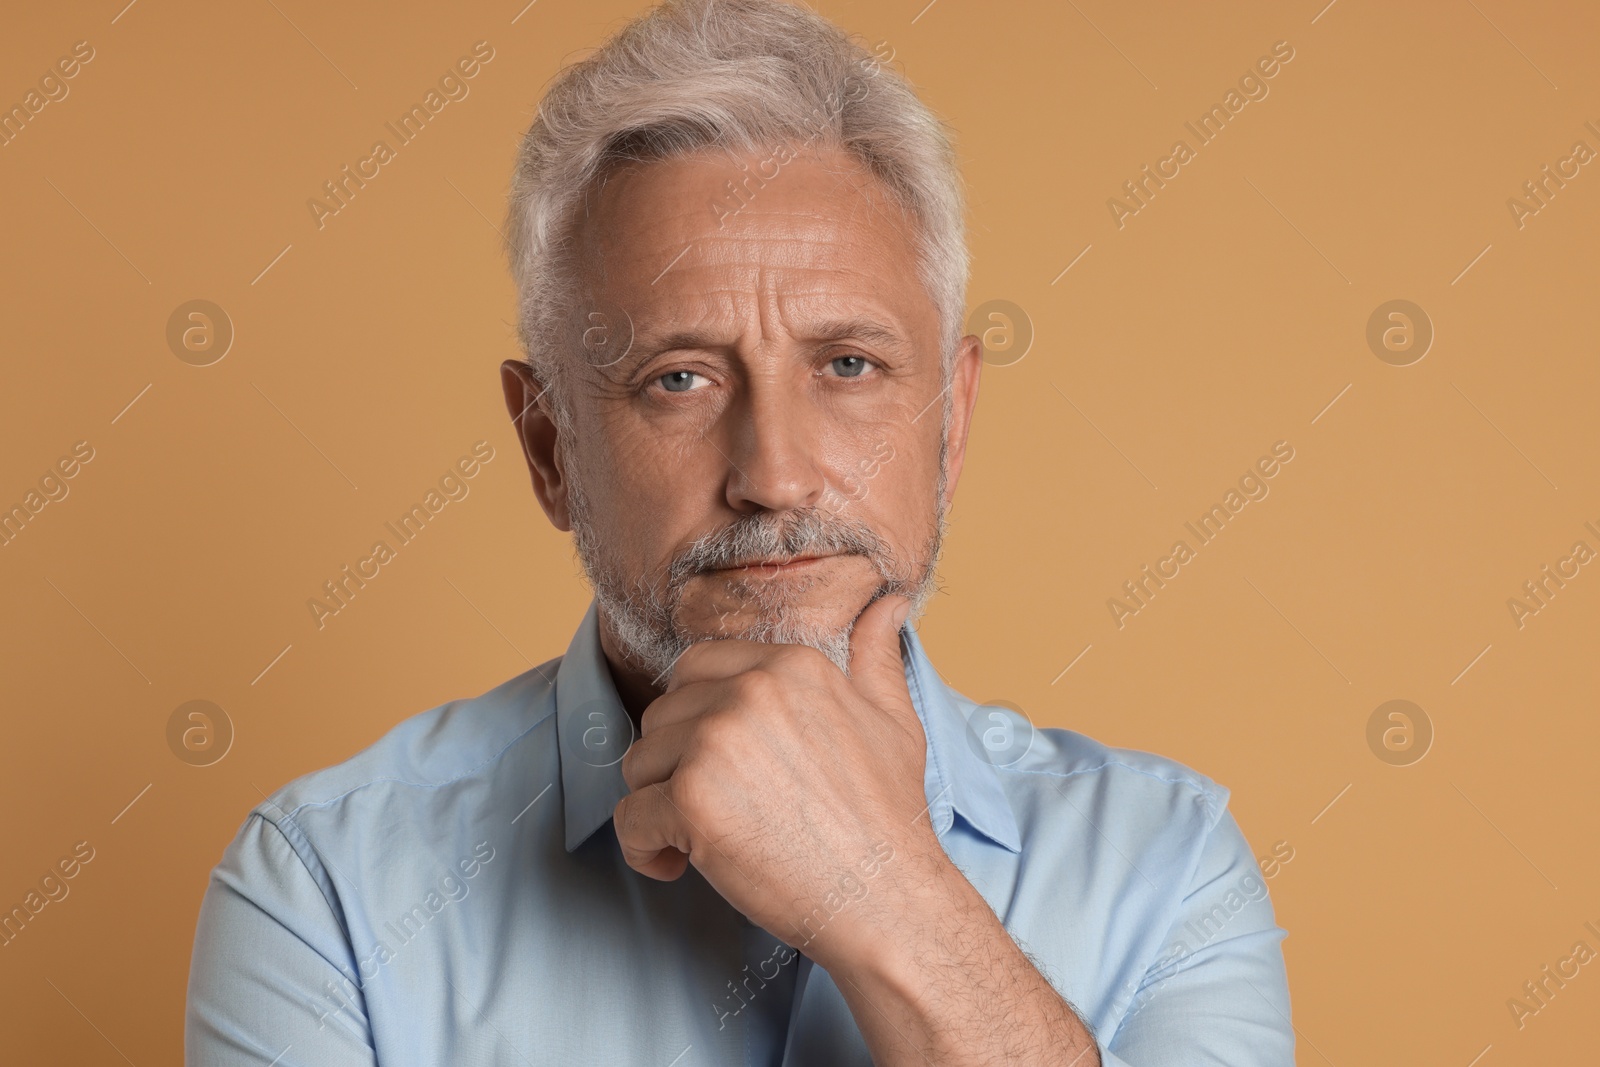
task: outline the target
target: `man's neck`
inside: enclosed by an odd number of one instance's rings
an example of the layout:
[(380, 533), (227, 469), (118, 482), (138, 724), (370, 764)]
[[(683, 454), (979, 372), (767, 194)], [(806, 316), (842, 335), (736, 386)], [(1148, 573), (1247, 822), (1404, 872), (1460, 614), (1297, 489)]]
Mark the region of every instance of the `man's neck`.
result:
[(602, 616), (599, 630), (602, 650), (607, 666), (623, 707), (633, 722), (637, 737), (643, 712), (652, 702), (664, 692), (664, 688), (653, 685), (650, 676), (628, 665), (612, 636), (610, 629)]

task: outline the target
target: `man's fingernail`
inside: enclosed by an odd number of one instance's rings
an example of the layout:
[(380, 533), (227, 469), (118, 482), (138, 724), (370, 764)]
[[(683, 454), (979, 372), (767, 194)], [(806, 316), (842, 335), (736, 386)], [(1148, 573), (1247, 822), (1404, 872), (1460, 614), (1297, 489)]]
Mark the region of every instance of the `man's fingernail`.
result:
[(896, 609), (894, 616), (894, 624), (897, 630), (903, 625), (911, 609), (911, 603), (908, 600)]

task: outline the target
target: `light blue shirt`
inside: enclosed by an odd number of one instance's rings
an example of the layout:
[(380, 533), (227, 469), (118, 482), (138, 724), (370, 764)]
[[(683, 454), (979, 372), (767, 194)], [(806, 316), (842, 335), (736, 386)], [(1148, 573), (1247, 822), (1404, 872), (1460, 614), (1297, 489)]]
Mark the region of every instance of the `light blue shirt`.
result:
[[(565, 654), (488, 691), (411, 717), (353, 759), (295, 780), (250, 813), (213, 872), (200, 912), (188, 990), (185, 1062), (209, 1067), (611, 1064), (647, 1067), (741, 1064), (835, 1067), (871, 1063), (862, 1035), (828, 973), (741, 917), (692, 869), (672, 883), (636, 874), (622, 859), (609, 818), (626, 789), (618, 761), (632, 737), (599, 643), (593, 602)], [(1094, 1030), (1106, 1067), (1289, 1067), (1293, 1046), (1281, 937), (1255, 858), (1227, 809), (1227, 789), (1164, 757), (1110, 748), (1065, 729), (1031, 729), (1016, 712), (972, 702), (944, 685), (910, 626), (902, 630), (908, 687), (927, 734), (926, 796), (942, 846), (1052, 983)]]

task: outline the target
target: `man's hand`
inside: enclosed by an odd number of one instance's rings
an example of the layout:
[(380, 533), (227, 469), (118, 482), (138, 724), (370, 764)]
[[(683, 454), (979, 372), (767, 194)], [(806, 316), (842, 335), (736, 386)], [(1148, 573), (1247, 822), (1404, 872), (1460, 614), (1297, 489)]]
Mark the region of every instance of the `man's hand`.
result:
[(898, 636), (908, 604), (904, 597), (886, 596), (864, 610), (852, 634), (850, 677), (811, 647), (716, 639), (694, 645), (678, 659), (669, 689), (644, 711), (640, 737), (623, 758), (623, 775), (632, 792), (616, 806), (613, 824), (629, 865), (656, 879), (675, 880), (691, 862), (717, 891), (751, 921), (804, 952), (833, 977), (878, 1065), (1061, 1064), (1100, 1067), (1093, 1036), (1018, 947), (983, 897), (950, 861), (931, 826), (924, 784), (927, 739), (907, 689)]
[[(898, 902), (887, 888), (926, 880), (899, 878), (872, 881), (881, 866), (930, 869), (948, 861), (925, 816), (925, 735), (906, 684), (898, 634), (910, 602), (893, 594), (868, 605), (852, 631), (850, 676), (811, 647), (730, 639), (701, 641), (678, 658), (668, 690), (643, 712), (640, 736), (621, 762), (630, 793), (615, 809), (614, 822), (624, 857), (632, 867), (656, 879), (676, 879), (691, 861), (716, 890), (751, 921), (822, 962), (831, 948), (869, 951)], [(831, 935), (811, 943), (824, 919)]]

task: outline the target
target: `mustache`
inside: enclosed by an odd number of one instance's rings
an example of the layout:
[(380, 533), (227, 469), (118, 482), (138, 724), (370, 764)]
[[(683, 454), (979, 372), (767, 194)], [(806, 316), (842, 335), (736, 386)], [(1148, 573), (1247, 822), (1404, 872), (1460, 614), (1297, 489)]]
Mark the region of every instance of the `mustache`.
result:
[(676, 556), (669, 566), (667, 578), (669, 588), (677, 588), (691, 576), (711, 570), (735, 566), (754, 559), (839, 554), (862, 555), (883, 571), (891, 554), (887, 543), (870, 526), (859, 520), (847, 519), (815, 507), (791, 510), (780, 517), (769, 513), (746, 514), (728, 526), (700, 537)]

